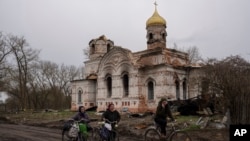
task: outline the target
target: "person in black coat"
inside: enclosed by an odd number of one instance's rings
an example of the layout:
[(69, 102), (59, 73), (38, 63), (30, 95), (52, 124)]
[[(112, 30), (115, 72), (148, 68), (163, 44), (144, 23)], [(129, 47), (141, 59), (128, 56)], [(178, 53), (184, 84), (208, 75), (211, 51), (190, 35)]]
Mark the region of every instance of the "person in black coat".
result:
[[(116, 110), (115, 109), (114, 105), (112, 102), (110, 105), (109, 103), (107, 110), (103, 113), (102, 117), (102, 121), (103, 119), (106, 123), (110, 123), (111, 122), (111, 127), (114, 131), (115, 127), (115, 124), (118, 124), (119, 123), (121, 118), (120, 113)], [(116, 133), (114, 132), (110, 132), (110, 135), (108, 136), (113, 136), (113, 139), (117, 138), (116, 137)], [(110, 141), (110, 137), (108, 137), (107, 141)], [(113, 122), (117, 121), (116, 122), (118, 123), (112, 123)]]
[(166, 132), (167, 118), (169, 116), (173, 122), (174, 120), (174, 119), (170, 110), (170, 108), (168, 104), (168, 101), (164, 98), (162, 98), (159, 102), (157, 107), (155, 117), (154, 119), (156, 123), (157, 124), (159, 125), (161, 129), (161, 133), (162, 137), (165, 137), (166, 136)]
[[(117, 121), (117, 125), (118, 124), (121, 118), (120, 113), (116, 110), (115, 109), (114, 105), (112, 102), (110, 105), (109, 103), (107, 110), (104, 112), (102, 116), (102, 120), (103, 120), (108, 123), (108, 122), (112, 122)], [(115, 124), (113, 124), (115, 123), (111, 124), (113, 128)]]

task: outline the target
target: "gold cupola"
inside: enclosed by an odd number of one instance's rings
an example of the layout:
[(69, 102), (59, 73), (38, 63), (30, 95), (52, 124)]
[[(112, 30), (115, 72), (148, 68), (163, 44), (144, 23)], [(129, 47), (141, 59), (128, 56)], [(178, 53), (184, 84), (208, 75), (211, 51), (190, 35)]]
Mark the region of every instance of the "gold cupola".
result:
[(153, 25), (164, 25), (166, 28), (166, 20), (162, 17), (160, 16), (157, 10), (156, 3), (155, 4), (155, 10), (152, 16), (148, 19), (146, 23), (146, 27)]

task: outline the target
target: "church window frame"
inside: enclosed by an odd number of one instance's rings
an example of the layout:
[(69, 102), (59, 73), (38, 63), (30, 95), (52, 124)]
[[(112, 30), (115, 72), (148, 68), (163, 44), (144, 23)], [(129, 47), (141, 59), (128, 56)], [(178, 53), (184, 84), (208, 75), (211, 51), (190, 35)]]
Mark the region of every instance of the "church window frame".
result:
[(109, 44), (107, 44), (107, 51), (108, 53), (111, 49), (111, 45)]
[(95, 44), (92, 44), (91, 47), (91, 54), (94, 54), (95, 52)]
[(149, 33), (149, 40), (152, 40), (153, 38), (153, 33)]
[(151, 78), (149, 78), (146, 82), (147, 94), (147, 98), (148, 102), (150, 102), (154, 101), (155, 97), (155, 80)]
[(161, 34), (162, 39), (165, 41), (166, 41), (166, 37), (167, 35), (166, 31), (162, 31)]
[(183, 86), (182, 84), (183, 90), (183, 98), (184, 100), (187, 99), (187, 81), (185, 77), (183, 80), (183, 84), (182, 82)]
[(83, 92), (82, 88), (78, 88), (77, 92), (78, 96), (77, 98), (79, 99), (77, 100), (80, 105), (82, 102), (82, 96)]
[(107, 94), (107, 98), (111, 98), (112, 96), (112, 75), (111, 74), (107, 74), (105, 78), (106, 82)]
[(129, 76), (128, 72), (123, 72), (121, 76), (122, 76), (122, 80), (123, 90), (123, 95), (124, 97), (128, 97), (129, 95)]
[(154, 100), (154, 83), (151, 81), (149, 81), (147, 85), (148, 91), (148, 100)]
[(180, 99), (180, 84), (179, 80), (176, 80), (175, 83), (176, 95), (176, 99)]

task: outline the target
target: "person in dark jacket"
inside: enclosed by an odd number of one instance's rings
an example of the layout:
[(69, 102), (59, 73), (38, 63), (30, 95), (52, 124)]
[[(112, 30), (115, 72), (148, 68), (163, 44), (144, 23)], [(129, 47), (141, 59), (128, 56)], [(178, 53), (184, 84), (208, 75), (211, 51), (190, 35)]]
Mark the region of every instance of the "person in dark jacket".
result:
[[(118, 125), (118, 122), (119, 124), (121, 118), (120, 113), (116, 110), (115, 109), (114, 105), (112, 102), (110, 105), (109, 103), (107, 110), (103, 113), (102, 117), (102, 121), (103, 120), (107, 123), (116, 121)], [(113, 140), (114, 138), (115, 140), (116, 136), (115, 132), (110, 132), (110, 136), (113, 136)], [(112, 129), (115, 129), (115, 123), (112, 123), (111, 125)], [(110, 138), (108, 138), (107, 141), (110, 141)]]
[[(108, 120), (110, 122), (112, 122), (117, 121), (117, 125), (118, 124), (121, 118), (120, 113), (116, 110), (115, 109), (114, 105), (112, 102), (110, 105), (109, 103), (107, 110), (103, 113), (102, 118), (102, 120), (105, 120), (103, 121)], [(114, 124), (112, 124), (112, 127), (114, 127)]]
[(90, 119), (88, 115), (85, 110), (85, 107), (83, 106), (79, 106), (78, 112), (72, 117), (72, 119), (78, 121), (83, 121), (86, 125), (87, 123), (87, 129), (88, 131), (92, 130), (92, 127), (88, 124), (90, 121)]
[(174, 120), (174, 119), (170, 110), (170, 108), (168, 104), (168, 101), (164, 98), (162, 98), (159, 102), (157, 107), (155, 117), (154, 119), (156, 123), (157, 124), (159, 125), (161, 129), (161, 133), (162, 137), (165, 137), (166, 135), (166, 129), (167, 121), (167, 117), (170, 117), (173, 122)]

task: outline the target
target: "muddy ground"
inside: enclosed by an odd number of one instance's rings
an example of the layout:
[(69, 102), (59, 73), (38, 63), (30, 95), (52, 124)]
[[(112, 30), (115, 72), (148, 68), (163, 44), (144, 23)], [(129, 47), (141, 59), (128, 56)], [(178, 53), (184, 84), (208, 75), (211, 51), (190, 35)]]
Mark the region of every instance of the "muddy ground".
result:
[[(0, 118), (0, 141), (53, 141), (57, 141), (61, 140), (61, 129), (64, 123), (67, 119), (56, 120), (48, 122), (49, 121), (44, 121), (34, 122), (24, 121), (16, 123), (4, 118)], [(120, 141), (143, 141), (143, 135), (145, 131), (148, 126), (152, 125), (152, 118), (149, 116), (142, 118), (131, 118), (123, 117), (119, 125)], [(217, 129), (209, 127), (204, 129), (197, 129), (189, 131), (188, 130), (188, 134), (192, 137), (192, 141), (229, 141), (229, 129)], [(98, 126), (97, 121), (94, 121), (90, 123), (92, 127)]]

